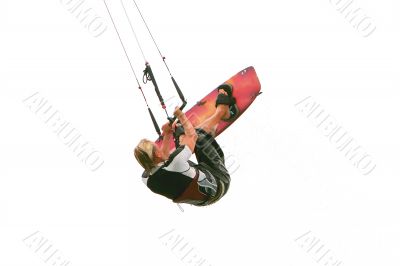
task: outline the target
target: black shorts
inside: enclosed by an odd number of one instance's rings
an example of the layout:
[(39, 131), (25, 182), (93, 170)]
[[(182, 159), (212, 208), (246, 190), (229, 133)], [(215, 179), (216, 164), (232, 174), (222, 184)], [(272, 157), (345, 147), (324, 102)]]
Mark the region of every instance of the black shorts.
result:
[(215, 139), (212, 135), (206, 132), (202, 129), (197, 128), (196, 130), (198, 137), (196, 144), (195, 151), (194, 150), (198, 163), (198, 169), (206, 174), (211, 174), (216, 180), (218, 184), (218, 192), (216, 196), (212, 201), (212, 203), (216, 201), (224, 195), (228, 190), (230, 182), (230, 176), (228, 171), (225, 166), (225, 162), (224, 153)]

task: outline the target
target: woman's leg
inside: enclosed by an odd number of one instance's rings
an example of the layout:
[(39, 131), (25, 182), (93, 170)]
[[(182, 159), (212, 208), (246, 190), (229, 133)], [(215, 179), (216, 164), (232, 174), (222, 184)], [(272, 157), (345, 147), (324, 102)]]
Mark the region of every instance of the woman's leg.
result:
[[(208, 133), (212, 135), (214, 135), (217, 127), (220, 121), (225, 118), (229, 118), (230, 114), (229, 113), (229, 106), (220, 104), (221, 105), (218, 105), (214, 114), (204, 121), (199, 125), (196, 127), (202, 129)], [(219, 90), (220, 95), (222, 93), (226, 95), (228, 94), (223, 90)]]

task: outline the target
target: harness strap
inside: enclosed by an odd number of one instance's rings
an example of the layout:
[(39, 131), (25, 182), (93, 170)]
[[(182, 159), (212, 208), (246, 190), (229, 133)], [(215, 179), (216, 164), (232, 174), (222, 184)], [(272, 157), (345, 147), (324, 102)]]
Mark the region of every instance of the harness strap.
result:
[(187, 203), (197, 205), (206, 202), (208, 199), (208, 195), (206, 195), (200, 192), (198, 188), (199, 171), (196, 167), (196, 175), (195, 177), (186, 189), (180, 196), (173, 200), (174, 203)]

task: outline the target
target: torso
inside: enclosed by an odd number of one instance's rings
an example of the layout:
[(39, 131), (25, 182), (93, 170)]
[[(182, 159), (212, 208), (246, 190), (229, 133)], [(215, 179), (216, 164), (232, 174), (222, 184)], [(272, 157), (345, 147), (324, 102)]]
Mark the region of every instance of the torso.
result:
[(182, 195), (184, 196), (184, 200), (194, 204), (199, 203), (205, 199), (216, 194), (217, 189), (217, 185), (214, 179), (207, 174), (197, 169), (197, 165), (189, 160), (191, 153), (190, 149), (186, 146), (181, 146), (172, 153), (167, 161), (163, 163), (161, 163), (149, 173), (144, 173), (143, 177), (143, 181), (152, 192), (159, 194), (175, 201), (177, 199), (182, 200)]

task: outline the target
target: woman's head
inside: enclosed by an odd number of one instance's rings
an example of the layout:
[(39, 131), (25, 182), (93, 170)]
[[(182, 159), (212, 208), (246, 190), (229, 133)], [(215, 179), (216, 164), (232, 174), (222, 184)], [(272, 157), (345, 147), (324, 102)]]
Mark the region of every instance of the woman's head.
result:
[(145, 170), (145, 171), (149, 171), (156, 166), (156, 165), (160, 160), (160, 153), (159, 149), (155, 143), (146, 139), (142, 139), (136, 147), (134, 151), (134, 154), (136, 159), (139, 163)]

